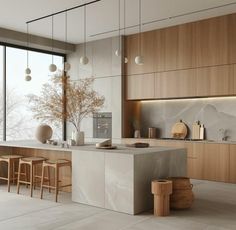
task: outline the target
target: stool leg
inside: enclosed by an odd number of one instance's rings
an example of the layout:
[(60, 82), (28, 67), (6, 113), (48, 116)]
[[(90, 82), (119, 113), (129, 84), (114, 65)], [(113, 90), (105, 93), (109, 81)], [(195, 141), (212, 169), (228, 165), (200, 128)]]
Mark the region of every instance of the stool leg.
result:
[(20, 181), (21, 169), (21, 165), (23, 164), (19, 163), (18, 174), (17, 187), (17, 194), (19, 194), (20, 185)]
[[(29, 179), (28, 174), (29, 176), (28, 171), (27, 164), (24, 164), (25, 178), (26, 181), (29, 182)], [(28, 184), (26, 184), (26, 188), (28, 188)]]
[(59, 201), (58, 200), (58, 192), (59, 178), (59, 173), (58, 166), (56, 166), (55, 171), (55, 202)]
[(10, 192), (10, 188), (11, 174), (11, 162), (9, 159), (8, 164), (8, 192)]
[(43, 192), (44, 178), (44, 168), (45, 168), (43, 165), (42, 169), (42, 173), (41, 184), (40, 195), (40, 199), (43, 199)]
[[(48, 185), (51, 186), (51, 182), (50, 173), (50, 167), (47, 167), (48, 171), (47, 169), (48, 177)], [(51, 193), (51, 188), (49, 186), (49, 193)]]
[(32, 163), (30, 166), (30, 195), (32, 198), (33, 194), (33, 187), (34, 179), (33, 170), (34, 172), (33, 167), (34, 167)]

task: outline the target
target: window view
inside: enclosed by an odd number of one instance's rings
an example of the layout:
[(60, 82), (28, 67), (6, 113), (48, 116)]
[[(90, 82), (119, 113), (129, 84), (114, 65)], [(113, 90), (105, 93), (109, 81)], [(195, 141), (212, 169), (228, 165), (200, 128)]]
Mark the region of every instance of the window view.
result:
[(3, 48), (4, 47), (0, 46), (0, 141), (4, 140), (3, 139)]
[[(37, 127), (40, 123), (40, 121), (34, 119), (32, 111), (30, 110), (29, 101), (28, 95), (32, 94), (39, 95), (42, 88), (43, 84), (47, 83), (50, 79), (51, 75), (48, 68), (51, 63), (52, 59), (52, 55), (37, 52), (29, 51), (29, 66), (32, 72), (31, 74), (32, 80), (28, 82), (25, 80), (25, 76), (24, 72), (26, 67), (26, 50), (19, 49), (15, 48), (7, 47), (6, 52), (6, 92), (7, 98), (6, 111), (7, 115), (6, 120), (6, 124), (7, 128), (6, 133), (6, 140), (14, 140), (35, 139), (35, 131)], [(62, 123), (60, 127), (53, 127), (53, 139), (62, 139)], [(63, 62), (63, 57), (59, 56), (54, 56), (54, 62), (60, 69)]]

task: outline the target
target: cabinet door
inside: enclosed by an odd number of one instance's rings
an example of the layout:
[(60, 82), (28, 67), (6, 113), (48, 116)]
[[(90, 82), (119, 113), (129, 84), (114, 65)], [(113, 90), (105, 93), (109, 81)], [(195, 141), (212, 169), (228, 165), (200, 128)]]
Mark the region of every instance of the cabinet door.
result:
[(232, 183), (236, 183), (236, 145), (230, 145), (230, 167), (229, 165), (230, 170), (229, 174), (230, 178), (230, 182)]
[(203, 179), (217, 181), (228, 182), (229, 180), (229, 159), (230, 154), (229, 149), (230, 151), (230, 145), (226, 144), (205, 144), (205, 146), (203, 158)]
[(155, 85), (155, 97), (158, 98), (179, 98), (192, 97), (196, 95), (196, 82), (195, 73), (193, 69), (189, 69), (191, 70), (184, 70), (165, 72), (156, 74)]
[(232, 95), (234, 90), (233, 88), (234, 82), (233, 72), (232, 70), (233, 66), (229, 65), (225, 65), (223, 66), (216, 66), (212, 67), (200, 68), (196, 70), (197, 74), (196, 73), (197, 85), (196, 84), (197, 91), (197, 95), (195, 96), (215, 96)]
[(145, 74), (143, 75), (133, 75), (127, 76), (127, 98), (128, 100), (147, 99), (153, 99), (154, 97), (154, 74)]
[(144, 58), (144, 65), (137, 65), (135, 62), (135, 57), (139, 55), (140, 55), (139, 48), (139, 35), (137, 34), (129, 36), (126, 39), (126, 46), (125, 44), (126, 50), (126, 54), (128, 59), (128, 63), (125, 65), (126, 69), (126, 74), (129, 75), (136, 74), (151, 73), (155, 72), (155, 42), (155, 31), (150, 31), (148, 32), (142, 33), (141, 38), (141, 54)]
[(196, 67), (219, 65), (228, 64), (228, 21), (227, 16), (222, 16), (224, 17), (220, 17), (199, 21), (194, 23), (195, 31), (194, 30), (195, 38), (196, 60)]

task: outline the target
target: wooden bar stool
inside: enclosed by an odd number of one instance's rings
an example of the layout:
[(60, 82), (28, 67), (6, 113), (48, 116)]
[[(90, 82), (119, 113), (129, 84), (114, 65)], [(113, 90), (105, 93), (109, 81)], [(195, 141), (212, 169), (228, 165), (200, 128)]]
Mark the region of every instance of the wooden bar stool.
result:
[[(59, 189), (67, 187), (72, 186), (72, 184), (68, 184), (62, 185), (59, 186), (59, 182), (62, 182), (59, 180), (59, 176), (60, 168), (65, 167), (70, 167), (70, 171), (72, 169), (72, 165), (70, 160), (64, 159), (57, 159), (59, 160), (52, 161), (50, 160), (43, 162), (42, 174), (40, 198), (42, 199), (43, 197), (43, 189), (46, 188), (50, 188), (55, 190), (55, 202), (59, 201), (58, 200), (58, 193)], [(49, 181), (49, 185), (46, 185), (44, 184), (45, 180), (45, 175), (44, 177), (45, 169), (48, 168), (53, 168), (55, 171), (55, 176), (54, 180), (55, 182), (53, 187)]]
[[(37, 165), (42, 165), (43, 163), (46, 159), (42, 157), (27, 157), (25, 158), (21, 158), (19, 162), (18, 178), (17, 187), (17, 194), (19, 194), (20, 188), (20, 184), (23, 184), (30, 185), (30, 195), (32, 198), (33, 194), (33, 189), (37, 183), (41, 183), (39, 182), (38, 182), (34, 179), (41, 179), (41, 175), (36, 175), (35, 170)], [(23, 165), (27, 166), (28, 164), (30, 171), (30, 178), (29, 182), (27, 177), (26, 175), (25, 180), (23, 180), (21, 179), (22, 171), (21, 173), (22, 167)]]
[(10, 192), (10, 184), (11, 182), (15, 183), (17, 180), (17, 174), (15, 170), (16, 164), (18, 168), (20, 158), (22, 158), (22, 156), (16, 155), (3, 155), (1, 156), (0, 157), (0, 163), (2, 162), (6, 162), (8, 165), (8, 173), (7, 177), (0, 176), (0, 179), (3, 180), (7, 181), (8, 187), (8, 192)]

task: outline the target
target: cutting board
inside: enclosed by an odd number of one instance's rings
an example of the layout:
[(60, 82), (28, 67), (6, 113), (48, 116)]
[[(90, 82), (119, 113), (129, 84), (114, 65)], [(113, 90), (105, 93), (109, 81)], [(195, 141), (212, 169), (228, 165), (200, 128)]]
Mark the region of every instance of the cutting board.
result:
[(172, 137), (175, 138), (184, 139), (187, 135), (187, 127), (185, 123), (180, 120), (180, 121), (174, 124), (171, 131)]

